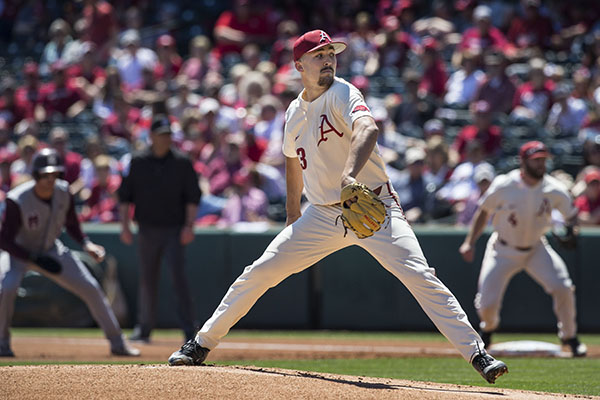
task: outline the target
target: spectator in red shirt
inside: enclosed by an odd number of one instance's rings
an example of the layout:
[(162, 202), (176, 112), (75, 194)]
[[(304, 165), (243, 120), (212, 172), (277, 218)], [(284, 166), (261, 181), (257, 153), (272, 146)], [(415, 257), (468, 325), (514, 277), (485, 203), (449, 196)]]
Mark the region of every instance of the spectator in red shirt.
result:
[(491, 16), (492, 12), (491, 8), (485, 5), (480, 5), (475, 8), (473, 15), (475, 26), (468, 29), (463, 33), (462, 40), (458, 47), (458, 51), (471, 50), (478, 51), (484, 54), (488, 51), (507, 51), (510, 47), (508, 42), (500, 30), (492, 25), (491, 20)]
[(39, 79), (37, 62), (27, 62), (24, 66), (23, 70), (25, 83), (22, 86), (18, 87), (15, 94), (16, 100), (20, 106), (25, 110), (25, 118), (29, 119), (34, 117), (35, 109), (40, 100), (40, 93), (41, 83)]
[(540, 0), (522, 0), (523, 10), (523, 15), (513, 18), (507, 36), (509, 41), (519, 49), (538, 48), (544, 50), (549, 48), (551, 44), (551, 38), (554, 32), (551, 19), (540, 14), (539, 10), (540, 4)]
[(108, 141), (115, 138), (121, 138), (125, 139), (129, 142), (133, 142), (136, 138), (138, 129), (137, 124), (139, 124), (141, 120), (141, 110), (132, 106), (125, 101), (121, 93), (115, 95), (113, 99), (114, 103), (114, 107), (112, 112), (104, 121), (101, 128), (102, 133)]
[(84, 93), (89, 101), (95, 98), (99, 94), (100, 90), (103, 86), (106, 79), (106, 74), (103, 68), (96, 63), (95, 58), (96, 45), (92, 42), (88, 41), (81, 44), (79, 58), (77, 63), (69, 68), (67, 73), (72, 81), (72, 83)]
[(271, 40), (271, 29), (264, 16), (255, 5), (251, 5), (249, 0), (235, 0), (232, 12), (229, 10), (224, 11), (216, 21), (213, 33), (216, 41), (215, 54), (219, 59), (230, 53), (240, 53), (245, 44), (251, 43), (264, 44)]
[(110, 49), (116, 44), (116, 40), (118, 29), (117, 22), (112, 5), (106, 1), (102, 0), (85, 0), (82, 14), (86, 21), (88, 27), (86, 40), (92, 41), (97, 47), (97, 51), (96, 55), (99, 62), (103, 63), (108, 59)]
[(11, 153), (5, 149), (0, 149), (0, 191), (6, 193), (13, 187), (14, 176), (11, 172), (11, 165), (15, 158), (15, 154)]
[(158, 60), (154, 68), (154, 74), (156, 79), (159, 80), (169, 81), (175, 77), (180, 71), (182, 64), (182, 59), (177, 52), (175, 40), (171, 35), (165, 34), (157, 38), (156, 49)]
[(237, 171), (233, 174), (231, 191), (222, 213), (222, 217), (218, 225), (223, 227), (232, 225), (239, 222), (254, 222), (267, 221), (268, 217), (267, 210), (269, 203), (268, 199), (264, 191), (260, 189), (260, 175), (253, 167), (248, 170), (244, 169)]
[(596, 168), (591, 168), (585, 175), (584, 179), (586, 186), (584, 193), (577, 197), (574, 204), (579, 209), (578, 214), (579, 222), (583, 225), (600, 225), (600, 169)]
[(439, 47), (438, 43), (434, 38), (428, 37), (423, 40), (422, 62), (424, 69), (423, 75), (419, 87), (419, 93), (421, 97), (431, 95), (436, 98), (441, 99), (446, 91), (447, 74), (445, 70), (444, 64), (439, 54)]
[(474, 123), (463, 128), (453, 143), (452, 148), (459, 155), (459, 162), (466, 162), (467, 154), (467, 148), (470, 141), (478, 140), (482, 144), (485, 157), (488, 161), (500, 155), (501, 145), (501, 131), (499, 126), (492, 125), (492, 116), (489, 104), (485, 101), (481, 100), (472, 104), (471, 110), (473, 115)]
[(530, 70), (529, 73), (529, 80), (521, 85), (517, 90), (513, 103), (514, 108), (511, 117), (517, 119), (533, 120), (539, 123), (543, 123), (546, 119), (549, 110), (553, 102), (552, 95), (555, 85), (553, 81), (546, 78), (544, 73), (545, 61), (540, 58), (534, 58), (529, 63)]
[(488, 102), (492, 113), (500, 113), (509, 114), (512, 109), (516, 90), (516, 86), (512, 80), (507, 76), (506, 71), (507, 62), (505, 56), (501, 53), (485, 55), (484, 59), (486, 74), (485, 80), (479, 88), (478, 92), (475, 97), (475, 101), (484, 100)]
[(364, 74), (369, 76), (379, 73), (383, 75), (396, 75), (401, 74), (408, 60), (409, 53), (413, 49), (414, 45), (412, 38), (407, 33), (400, 30), (398, 18), (392, 15), (383, 18), (382, 23), (382, 32), (377, 34), (373, 39), (373, 43), (375, 47), (376, 52), (369, 52), (365, 51), (367, 58), (364, 68)]
[(16, 82), (10, 77), (6, 77), (2, 83), (2, 95), (0, 98), (0, 119), (3, 119), (12, 129), (20, 121), (26, 117), (26, 109), (17, 101), (16, 94)]
[(248, 164), (248, 160), (244, 157), (238, 144), (231, 140), (222, 146), (222, 150), (207, 164), (205, 171), (203, 175), (208, 181), (209, 192), (214, 195), (219, 196), (226, 196), (225, 190), (232, 186), (234, 174), (241, 169), (244, 165)]
[(179, 73), (186, 76), (189, 80), (190, 89), (193, 90), (199, 87), (204, 77), (209, 70), (220, 71), (220, 65), (218, 61), (210, 52), (212, 46), (209, 38), (203, 35), (199, 35), (190, 40), (189, 51), (189, 58), (185, 60)]
[(277, 27), (277, 36), (271, 48), (270, 61), (274, 63), (279, 68), (290, 61), (287, 56), (293, 42), (298, 36), (298, 25), (295, 21), (287, 19), (280, 22)]
[(69, 137), (69, 133), (63, 127), (57, 126), (50, 131), (49, 137), (50, 147), (54, 148), (57, 151), (64, 161), (65, 172), (64, 173), (64, 179), (71, 185), (79, 179), (82, 156), (72, 151), (67, 150), (67, 146)]
[(89, 197), (86, 200), (80, 216), (83, 221), (89, 221), (106, 223), (109, 222), (115, 222), (119, 220), (118, 211), (118, 200), (116, 192), (121, 183), (121, 178), (119, 174), (111, 173), (110, 164), (111, 166), (111, 157), (104, 155), (99, 155), (94, 159), (95, 177)]
[(72, 118), (81, 112), (85, 107), (85, 101), (77, 88), (67, 79), (66, 66), (62, 61), (58, 61), (51, 65), (52, 81), (42, 86), (40, 90), (40, 102), (36, 110), (36, 120), (41, 121), (57, 118), (61, 119), (65, 117)]

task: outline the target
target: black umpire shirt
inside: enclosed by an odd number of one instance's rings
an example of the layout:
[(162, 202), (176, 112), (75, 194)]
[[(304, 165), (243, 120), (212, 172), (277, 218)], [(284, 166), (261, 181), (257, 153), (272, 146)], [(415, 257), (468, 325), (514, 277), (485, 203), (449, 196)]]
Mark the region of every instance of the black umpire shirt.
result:
[(172, 149), (162, 158), (157, 157), (148, 149), (140, 153), (133, 155), (130, 165), (129, 172), (123, 179), (118, 191), (120, 202), (134, 204), (135, 208), (134, 219), (141, 225), (146, 225), (166, 227), (179, 226), (185, 224), (185, 214), (186, 204), (199, 204), (201, 193), (199, 188), (198, 177), (191, 162), (184, 154)]

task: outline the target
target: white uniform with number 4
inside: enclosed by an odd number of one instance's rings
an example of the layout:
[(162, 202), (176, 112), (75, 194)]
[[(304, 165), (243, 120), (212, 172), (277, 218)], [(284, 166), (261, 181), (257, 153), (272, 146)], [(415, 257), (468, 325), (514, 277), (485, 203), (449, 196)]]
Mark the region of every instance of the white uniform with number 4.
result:
[(389, 224), (368, 238), (359, 240), (352, 232), (345, 236), (342, 224), (335, 224), (336, 217), (342, 213), (339, 205), (341, 176), (350, 150), (353, 123), (359, 118), (371, 115), (361, 94), (355, 87), (337, 77), (331, 87), (312, 103), (304, 101), (301, 94), (287, 109), (283, 152), (288, 158), (298, 157), (302, 172), (305, 192), (311, 204), (297, 221), (283, 229), (270, 244), (261, 257), (245, 269), (241, 276), (234, 282), (213, 315), (199, 331), (196, 341), (202, 346), (212, 350), (237, 321), (247, 313), (260, 296), (287, 277), (305, 269), (333, 252), (352, 245), (361, 246), (407, 287), (437, 327), (459, 351), (467, 361), (483, 347), (480, 337), (470, 324), (458, 301), (436, 276), (434, 269), (429, 267), (414, 233), (404, 217), (397, 195), (389, 185), (383, 162), (376, 147), (356, 179), (373, 189), (381, 188), (380, 196), (387, 207)]
[(505, 175), (498, 176), (480, 200), (480, 207), (491, 215), (494, 232), (489, 238), (482, 264), (478, 284), (478, 292), (475, 299), (475, 305), (481, 321), (479, 326), (483, 331), (490, 332), (496, 330), (500, 322), (499, 315), (503, 296), (510, 279), (517, 273), (524, 270), (552, 296), (556, 316), (558, 321), (559, 337), (565, 339), (576, 336), (576, 319), (574, 288), (564, 261), (560, 257), (549, 245), (544, 235), (551, 226), (551, 211), (556, 208), (567, 220), (578, 211), (572, 206), (572, 200), (565, 186), (558, 180), (548, 175), (544, 176), (543, 180), (533, 187), (526, 185), (521, 178), (521, 171), (517, 169)]

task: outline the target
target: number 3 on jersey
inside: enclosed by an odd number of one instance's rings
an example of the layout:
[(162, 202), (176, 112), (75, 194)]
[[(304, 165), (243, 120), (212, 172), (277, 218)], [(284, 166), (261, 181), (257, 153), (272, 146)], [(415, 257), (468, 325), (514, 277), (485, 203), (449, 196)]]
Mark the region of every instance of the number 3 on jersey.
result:
[(300, 146), (297, 150), (297, 155), (298, 155), (301, 167), (303, 170), (307, 168), (307, 163), (305, 150), (301, 147)]

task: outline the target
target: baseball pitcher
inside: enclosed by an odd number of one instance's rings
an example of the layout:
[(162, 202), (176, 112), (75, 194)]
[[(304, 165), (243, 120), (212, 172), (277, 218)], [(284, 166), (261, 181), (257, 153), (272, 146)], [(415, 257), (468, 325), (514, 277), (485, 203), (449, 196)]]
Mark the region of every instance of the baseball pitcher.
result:
[[(292, 274), (302, 271), (333, 252), (352, 245), (362, 246), (383, 266), (406, 285), (438, 328), (490, 384), (507, 371), (507, 366), (486, 353), (481, 338), (472, 327), (456, 298), (436, 276), (434, 269), (428, 265), (414, 233), (405, 218), (397, 196), (389, 182), (384, 163), (376, 145), (378, 130), (370, 111), (358, 89), (344, 80), (336, 77), (336, 55), (347, 47), (343, 42), (334, 42), (322, 29), (305, 33), (295, 42), (293, 50), (295, 67), (300, 73), (304, 89), (287, 109), (283, 152), (286, 157), (287, 226), (271, 243), (261, 257), (248, 267), (232, 285), (210, 319), (206, 322), (194, 339), (185, 344), (169, 358), (170, 365), (200, 365), (233, 325), (247, 313), (260, 296)], [(311, 205), (302, 214), (300, 205), (303, 189)]]

